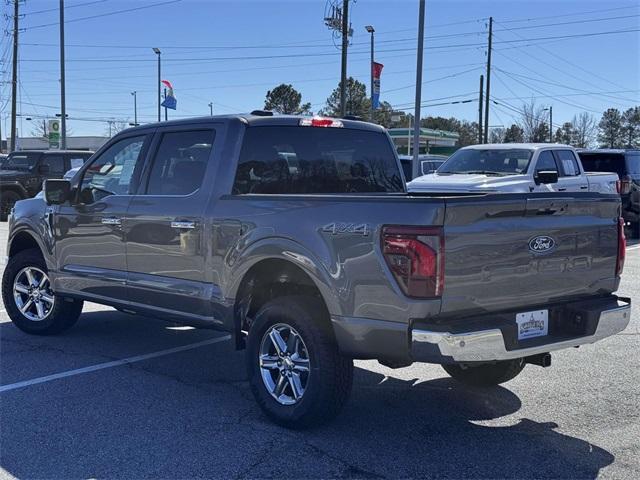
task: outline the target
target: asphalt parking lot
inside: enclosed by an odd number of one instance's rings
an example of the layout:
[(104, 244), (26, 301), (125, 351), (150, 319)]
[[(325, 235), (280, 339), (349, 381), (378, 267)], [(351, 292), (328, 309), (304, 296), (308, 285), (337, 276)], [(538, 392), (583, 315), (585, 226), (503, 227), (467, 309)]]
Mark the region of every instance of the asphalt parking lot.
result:
[[(78, 325), (61, 337), (30, 337), (14, 328), (0, 304), (0, 478), (321, 478), (477, 477), (488, 478), (640, 478), (640, 309), (636, 300), (630, 326), (623, 332), (598, 344), (553, 354), (552, 368), (528, 366), (520, 376), (499, 389), (479, 390), (463, 387), (450, 379), (439, 366), (419, 365), (393, 371), (372, 361), (357, 361), (353, 394), (342, 414), (332, 424), (312, 431), (293, 432), (272, 425), (260, 412), (245, 381), (243, 353), (236, 352), (225, 336), (215, 332), (191, 329), (145, 317), (127, 315), (105, 307), (87, 304)], [(620, 293), (640, 301), (640, 244), (630, 246)], [(1, 256), (6, 242), (6, 223), (0, 223)]]

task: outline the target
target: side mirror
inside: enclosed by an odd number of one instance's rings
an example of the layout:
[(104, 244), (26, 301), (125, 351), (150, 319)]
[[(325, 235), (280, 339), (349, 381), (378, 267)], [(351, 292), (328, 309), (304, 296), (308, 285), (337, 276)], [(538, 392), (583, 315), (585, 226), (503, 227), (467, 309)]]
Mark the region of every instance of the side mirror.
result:
[(554, 170), (547, 171), (537, 171), (534, 178), (536, 184), (554, 184), (558, 182), (558, 172)]
[(47, 179), (43, 184), (43, 189), (45, 201), (48, 205), (59, 205), (68, 201), (71, 196), (71, 184), (68, 180), (52, 179)]
[(50, 166), (46, 164), (40, 164), (38, 167), (38, 173), (44, 175), (49, 174), (50, 170)]

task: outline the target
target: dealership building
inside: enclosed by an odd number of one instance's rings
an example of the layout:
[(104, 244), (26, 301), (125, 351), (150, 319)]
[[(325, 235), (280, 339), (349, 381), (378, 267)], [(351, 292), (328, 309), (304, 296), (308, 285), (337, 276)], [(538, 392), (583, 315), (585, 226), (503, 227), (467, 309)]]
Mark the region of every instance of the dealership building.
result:
[[(421, 128), (419, 140), (419, 153), (424, 154), (428, 153), (435, 154), (450, 154), (458, 148), (456, 145), (459, 139), (459, 134), (454, 132), (425, 128)], [(405, 154), (410, 153), (413, 146), (413, 129), (405, 128), (389, 128), (388, 132), (394, 143), (399, 154)], [(408, 151), (408, 144), (410, 148)]]

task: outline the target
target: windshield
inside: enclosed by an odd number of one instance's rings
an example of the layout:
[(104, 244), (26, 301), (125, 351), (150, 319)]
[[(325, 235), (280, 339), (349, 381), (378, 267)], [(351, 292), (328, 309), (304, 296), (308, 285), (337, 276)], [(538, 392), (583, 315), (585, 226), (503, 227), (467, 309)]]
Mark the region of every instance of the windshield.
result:
[(28, 171), (32, 169), (36, 164), (41, 154), (37, 153), (13, 152), (8, 157), (5, 161), (3, 165), (3, 169), (8, 170), (17, 170)]
[(492, 175), (512, 175), (526, 173), (533, 151), (525, 149), (463, 149), (456, 152), (441, 166), (437, 170), (437, 174), (470, 174), (474, 173)]

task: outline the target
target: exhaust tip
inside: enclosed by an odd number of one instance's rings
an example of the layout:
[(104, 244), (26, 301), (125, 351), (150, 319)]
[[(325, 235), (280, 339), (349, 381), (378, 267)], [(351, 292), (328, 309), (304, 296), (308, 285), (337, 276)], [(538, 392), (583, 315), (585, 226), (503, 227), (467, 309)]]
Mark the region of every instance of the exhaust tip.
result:
[(540, 366), (544, 368), (551, 366), (551, 354), (549, 353), (540, 354), (531, 356), (525, 358), (526, 363)]

